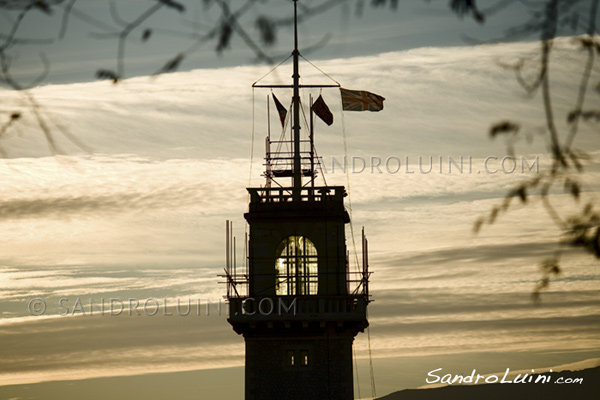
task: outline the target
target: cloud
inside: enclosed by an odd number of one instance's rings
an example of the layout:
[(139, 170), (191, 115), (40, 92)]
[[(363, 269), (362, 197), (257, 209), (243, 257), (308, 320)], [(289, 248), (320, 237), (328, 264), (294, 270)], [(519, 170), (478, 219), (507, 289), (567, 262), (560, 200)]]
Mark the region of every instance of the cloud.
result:
[[(156, 161), (128, 156), (94, 156), (87, 158), (71, 158), (66, 166), (50, 158), (11, 160), (0, 165), (0, 172), (6, 177), (3, 197), (0, 206), (0, 218), (4, 219), (61, 216), (84, 214), (118, 213), (165, 208), (175, 209), (192, 205), (200, 207), (207, 213), (215, 212), (217, 202), (221, 211), (231, 198), (243, 199), (243, 192), (236, 196), (228, 191), (213, 189), (214, 184), (228, 174), (234, 175), (230, 182), (243, 185), (243, 181), (234, 178), (247, 168), (247, 162), (239, 160), (174, 160)], [(211, 196), (206, 196), (207, 192), (212, 192)]]
[[(216, 284), (224, 261), (224, 219), (235, 219), (235, 235), (243, 237), (249, 175), (252, 164), (251, 185), (261, 185), (263, 144), (266, 133), (266, 92), (250, 89), (249, 84), (264, 73), (263, 68), (247, 67), (168, 74), (156, 80), (133, 78), (116, 87), (104, 82), (37, 87), (34, 92), (48, 116), (97, 152), (87, 155), (56, 133), (59, 144), (72, 154), (66, 157), (48, 157), (47, 146), (30, 116), (25, 115), (21, 126), (2, 137), (1, 147), (13, 158), (0, 161), (0, 223), (4, 235), (2, 245), (3, 318), (0, 333), (3, 369), (12, 379), (33, 382), (45, 373), (51, 379), (142, 373), (151, 363), (158, 372), (240, 365), (243, 341), (230, 330), (224, 319), (164, 317), (86, 317), (33, 319), (27, 316), (27, 300), (38, 295), (46, 298), (55, 314), (59, 297), (176, 298), (183, 296), (220, 297), (225, 289)], [(385, 109), (379, 113), (348, 113), (338, 118), (340, 105), (338, 92), (324, 90), (325, 100), (337, 115), (333, 127), (318, 126), (316, 136), (319, 155), (344, 157), (344, 137), (349, 156), (399, 157), (403, 164), (400, 173), (349, 174), (354, 228), (364, 224), (369, 237), (374, 301), (370, 308), (374, 358), (406, 354), (435, 356), (450, 353), (550, 351), (558, 346), (567, 352), (597, 349), (597, 270), (589, 259), (566, 253), (565, 275), (553, 282), (542, 309), (533, 309), (528, 297), (540, 274), (535, 265), (553, 250), (559, 230), (551, 224), (535, 197), (526, 205), (518, 205), (474, 238), (471, 233), (475, 218), (488, 212), (514, 184), (533, 175), (445, 173), (447, 160), (471, 157), (476, 169), (488, 155), (503, 157), (506, 143), (490, 143), (487, 132), (492, 122), (509, 118), (520, 121), (534, 143), (518, 142), (518, 155), (539, 156), (541, 167), (548, 165), (547, 142), (539, 128), (543, 121), (538, 100), (521, 97), (512, 73), (497, 66), (497, 60), (510, 62), (535, 52), (535, 44), (523, 43), (459, 48), (429, 48), (342, 60), (319, 61), (319, 68), (334, 73), (345, 88), (370, 90), (386, 97)], [(568, 112), (572, 91), (566, 90), (580, 65), (566, 40), (557, 40), (558, 61), (552, 76), (558, 80), (554, 91), (557, 116)], [(406, 155), (411, 169), (417, 171), (416, 157), (443, 156), (444, 173), (404, 173)], [(577, 145), (598, 157), (598, 143), (585, 126)], [(557, 191), (550, 200), (561, 210), (573, 209), (570, 197)], [(587, 196), (597, 193), (598, 164), (591, 163)], [(345, 173), (326, 174), (328, 184), (347, 184)], [(318, 79), (314, 70), (305, 66), (301, 72), (304, 82)], [(288, 81), (288, 64), (271, 79)], [(272, 115), (272, 137), (279, 137), (277, 117)], [(286, 98), (290, 92), (277, 90), (277, 97)], [(348, 228), (348, 249), (354, 250)], [(360, 358), (368, 353), (359, 345)]]
[(494, 264), (502, 259), (502, 263), (509, 264), (514, 260), (526, 258), (539, 258), (553, 251), (555, 247), (555, 243), (549, 242), (528, 242), (524, 243), (496, 244), (471, 245), (466, 253), (462, 248), (444, 248), (420, 252), (416, 254), (406, 253), (395, 254), (395, 258), (387, 259), (382, 257), (380, 261), (385, 266), (403, 265), (420, 266), (429, 265), (438, 265), (441, 263), (451, 265), (457, 263), (467, 263), (477, 265), (487, 265)]
[[(330, 129), (317, 125), (316, 142), (321, 155), (341, 153), (342, 120), (347, 123), (348, 148), (351, 153), (379, 155), (384, 150), (394, 155), (455, 155), (488, 156), (491, 148), (487, 133), (490, 125), (500, 120), (511, 119), (518, 121), (533, 139), (533, 144), (519, 142), (519, 151), (524, 154), (546, 152), (547, 140), (538, 132), (544, 120), (539, 100), (526, 98), (520, 90), (512, 72), (498, 66), (498, 60), (507, 63), (534, 55), (539, 48), (533, 42), (469, 47), (428, 48), (319, 62), (319, 68), (330, 73), (345, 87), (369, 90), (387, 97), (385, 108), (381, 113), (350, 113), (339, 119), (340, 99), (336, 89), (324, 90), (323, 96), (336, 116), (336, 122)], [(97, 152), (113, 154), (131, 153), (154, 157), (234, 158), (249, 157), (253, 129), (257, 154), (263, 153), (262, 145), (266, 132), (266, 90), (252, 90), (249, 85), (264, 74), (265, 69), (257, 67), (196, 70), (165, 75), (156, 80), (132, 78), (117, 86), (104, 82), (37, 87), (33, 93), (42, 105), (44, 113)], [(578, 51), (567, 38), (556, 42), (557, 61), (553, 68), (553, 81), (557, 83), (553, 98), (559, 129), (567, 128), (563, 117), (571, 110), (576, 94), (564, 88), (577, 84), (575, 71), (581, 68)], [(25, 124), (2, 141), (3, 147), (11, 157), (48, 155), (47, 146), (26, 109), (23, 108)], [(332, 83), (310, 65), (302, 64), (303, 82)], [(291, 72), (288, 63), (260, 83), (288, 83)], [(580, 145), (598, 147), (589, 135), (579, 135)], [(58, 143), (70, 151), (77, 150), (58, 134)], [(291, 94), (289, 90), (281, 89), (275, 94), (284, 99)], [(6, 96), (15, 97), (18, 93), (5, 92)], [(278, 133), (273, 122), (273, 136)], [(493, 147), (504, 151), (502, 144)], [(307, 94), (302, 100), (308, 104)]]
[(192, 312), (189, 316), (135, 315), (130, 316), (125, 313), (119, 316), (103, 315), (47, 318), (0, 326), (0, 331), (3, 337), (2, 356), (2, 379), (3, 384), (29, 383), (60, 379), (83, 379), (91, 377), (140, 374), (155, 372), (167, 372), (239, 366), (243, 363), (243, 344), (227, 325), (223, 316), (197, 316)]

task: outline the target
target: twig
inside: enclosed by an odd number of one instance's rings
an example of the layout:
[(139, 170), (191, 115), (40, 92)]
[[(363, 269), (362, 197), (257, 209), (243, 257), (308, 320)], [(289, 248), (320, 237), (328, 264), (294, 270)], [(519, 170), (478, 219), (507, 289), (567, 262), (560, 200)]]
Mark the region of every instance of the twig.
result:
[(563, 148), (565, 152), (569, 152), (578, 130), (578, 125), (582, 110), (593, 65), (594, 65), (595, 51), (593, 44), (593, 40), (595, 29), (595, 24), (598, 8), (598, 0), (594, 0), (591, 6), (588, 33), (590, 37), (590, 42), (587, 46), (587, 57), (584, 69), (578, 91), (578, 95), (575, 108), (576, 115), (571, 125), (571, 128), (567, 137)]

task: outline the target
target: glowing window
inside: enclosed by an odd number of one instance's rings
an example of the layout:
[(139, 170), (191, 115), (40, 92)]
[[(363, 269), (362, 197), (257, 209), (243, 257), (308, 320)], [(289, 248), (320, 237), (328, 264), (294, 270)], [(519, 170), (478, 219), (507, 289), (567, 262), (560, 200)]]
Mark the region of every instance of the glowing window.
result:
[(286, 352), (286, 365), (289, 366), (294, 366), (295, 364), (295, 354), (294, 350), (290, 350)]
[(300, 365), (303, 366), (307, 366), (309, 365), (309, 361), (308, 350), (300, 350)]
[(301, 236), (289, 236), (281, 242), (277, 250), (276, 271), (276, 295), (316, 295), (318, 287), (318, 269), (317, 252), (313, 243), (305, 237)]

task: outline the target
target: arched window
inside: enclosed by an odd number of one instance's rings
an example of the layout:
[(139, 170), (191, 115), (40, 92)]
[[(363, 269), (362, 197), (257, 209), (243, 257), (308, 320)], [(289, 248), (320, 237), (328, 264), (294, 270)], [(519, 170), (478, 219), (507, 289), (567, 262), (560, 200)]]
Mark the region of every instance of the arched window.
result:
[(313, 295), (317, 294), (318, 286), (318, 267), (317, 252), (315, 246), (308, 238), (301, 236), (289, 236), (282, 241), (277, 249), (276, 272), (276, 295)]

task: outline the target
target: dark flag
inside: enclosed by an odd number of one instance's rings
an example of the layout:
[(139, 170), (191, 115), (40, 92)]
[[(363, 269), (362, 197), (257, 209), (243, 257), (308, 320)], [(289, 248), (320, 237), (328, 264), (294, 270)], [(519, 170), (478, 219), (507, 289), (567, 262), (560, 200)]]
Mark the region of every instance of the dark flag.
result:
[(333, 122), (333, 115), (324, 101), (321, 95), (317, 99), (312, 106), (312, 109), (314, 113), (328, 125), (331, 125)]
[(287, 112), (286, 108), (282, 105), (274, 94), (271, 95), (273, 95), (273, 99), (279, 115), (282, 126), (283, 127), (285, 127), (285, 121), (287, 113)]
[(340, 88), (342, 100), (343, 110), (350, 111), (379, 111), (383, 109), (383, 102), (386, 98), (367, 91), (357, 91)]

